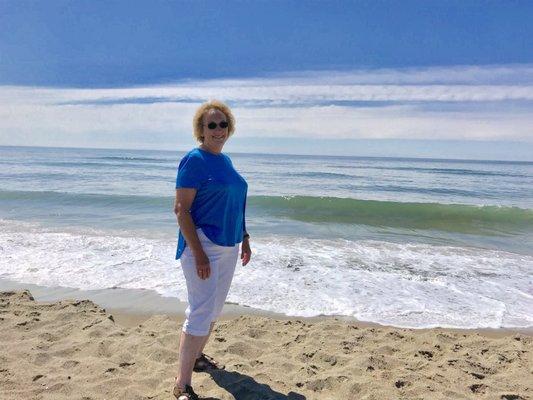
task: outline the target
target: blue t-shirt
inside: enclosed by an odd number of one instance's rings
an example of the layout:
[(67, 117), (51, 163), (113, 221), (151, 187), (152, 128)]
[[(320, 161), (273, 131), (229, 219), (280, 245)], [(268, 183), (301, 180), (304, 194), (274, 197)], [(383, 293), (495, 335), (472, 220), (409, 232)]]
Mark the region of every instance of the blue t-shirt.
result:
[[(221, 246), (233, 246), (238, 243), (242, 242), (245, 229), (245, 212), (247, 189), (248, 185), (242, 176), (235, 170), (229, 157), (224, 154), (214, 154), (196, 147), (185, 155), (179, 164), (176, 182), (176, 188), (196, 188), (197, 192), (190, 209), (191, 215), (196, 228), (201, 228), (204, 234), (213, 242)], [(176, 255), (176, 259), (180, 258), (186, 245), (185, 239), (180, 230)]]

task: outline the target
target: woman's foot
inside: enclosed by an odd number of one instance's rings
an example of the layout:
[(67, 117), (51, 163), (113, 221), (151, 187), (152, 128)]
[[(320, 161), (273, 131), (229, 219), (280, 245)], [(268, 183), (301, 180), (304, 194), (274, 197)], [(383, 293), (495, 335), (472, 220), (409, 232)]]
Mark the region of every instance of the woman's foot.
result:
[(221, 370), (225, 369), (225, 366), (217, 363), (210, 357), (202, 353), (200, 357), (196, 359), (195, 364), (193, 370), (195, 372), (204, 372), (214, 370)]
[(187, 385), (181, 386), (176, 383), (174, 386), (173, 390), (173, 394), (177, 400), (199, 400), (198, 396), (190, 385)]

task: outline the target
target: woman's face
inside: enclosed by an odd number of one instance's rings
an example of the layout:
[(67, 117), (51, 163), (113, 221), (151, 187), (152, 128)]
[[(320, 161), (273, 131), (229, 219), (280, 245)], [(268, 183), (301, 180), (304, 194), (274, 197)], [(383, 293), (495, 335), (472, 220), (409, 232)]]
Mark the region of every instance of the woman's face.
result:
[[(228, 138), (228, 127), (224, 128), (220, 127), (220, 123), (225, 122), (227, 125), (227, 119), (225, 114), (220, 111), (215, 109), (211, 109), (206, 112), (203, 117), (203, 145), (213, 151), (220, 152), (224, 144)], [(212, 129), (215, 123), (217, 125)], [(208, 126), (211, 125), (211, 128)]]

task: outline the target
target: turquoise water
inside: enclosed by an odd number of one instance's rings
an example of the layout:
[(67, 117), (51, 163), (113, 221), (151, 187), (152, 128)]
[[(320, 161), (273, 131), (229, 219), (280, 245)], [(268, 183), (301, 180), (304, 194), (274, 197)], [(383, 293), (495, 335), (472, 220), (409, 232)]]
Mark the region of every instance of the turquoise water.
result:
[[(533, 253), (533, 162), (472, 161), (251, 154), (230, 154), (235, 166), (249, 183), (247, 225), (252, 235), (255, 255), (250, 268), (238, 271), (229, 300), (240, 304), (296, 315), (338, 314), (402, 326), (528, 326), (533, 323), (531, 278)], [(0, 277), (40, 284), (85, 288), (100, 288), (116, 286), (154, 289), (164, 295), (185, 298), (184, 289), (172, 257), (176, 236), (176, 222), (172, 212), (176, 166), (184, 152), (6, 147), (0, 147), (0, 224), (3, 229), (1, 245), (5, 255), (0, 263)], [(274, 296), (289, 299), (290, 308)], [(264, 289), (265, 280), (272, 285)]]

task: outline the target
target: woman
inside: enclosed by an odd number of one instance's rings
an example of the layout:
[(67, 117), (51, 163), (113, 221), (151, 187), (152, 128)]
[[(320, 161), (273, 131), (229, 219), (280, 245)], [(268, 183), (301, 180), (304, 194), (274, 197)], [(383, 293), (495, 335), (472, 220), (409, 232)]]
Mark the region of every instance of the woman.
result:
[(220, 367), (204, 355), (203, 351), (217, 318), (222, 310), (233, 276), (239, 253), (239, 243), (242, 243), (240, 256), (243, 266), (249, 262), (251, 255), (249, 240), (245, 225), (245, 212), (247, 183), (235, 170), (229, 157), (222, 153), (223, 146), (235, 130), (235, 120), (228, 106), (218, 101), (210, 101), (200, 106), (193, 119), (194, 136), (201, 145), (186, 154), (179, 164), (176, 185), (175, 211), (180, 229), (176, 259), (180, 259), (187, 286), (189, 304), (181, 336), (179, 354), (179, 372), (175, 382), (174, 395), (178, 400), (192, 400), (198, 398), (191, 385), (193, 371), (202, 371)]

